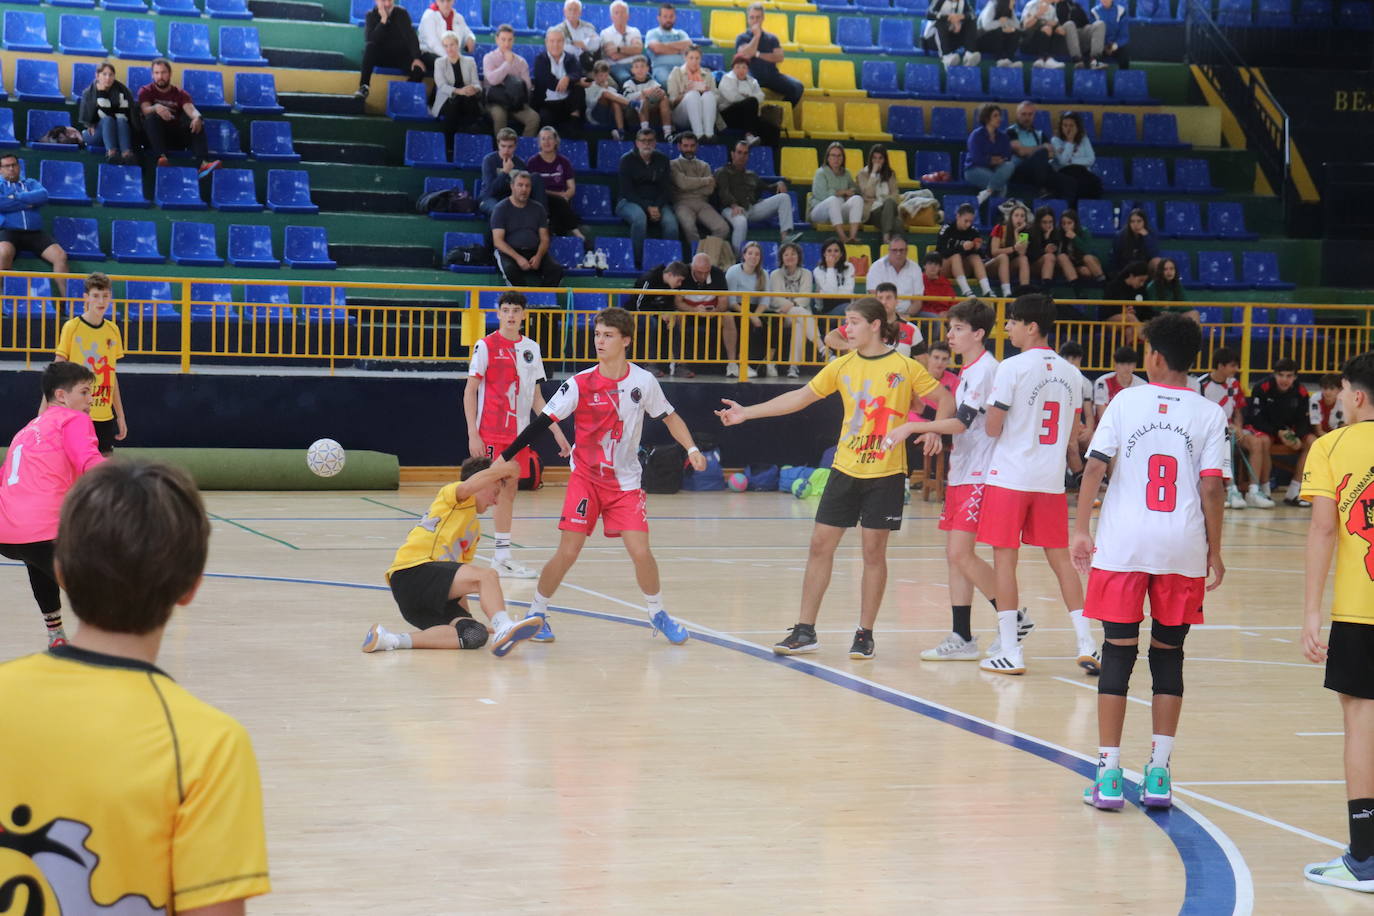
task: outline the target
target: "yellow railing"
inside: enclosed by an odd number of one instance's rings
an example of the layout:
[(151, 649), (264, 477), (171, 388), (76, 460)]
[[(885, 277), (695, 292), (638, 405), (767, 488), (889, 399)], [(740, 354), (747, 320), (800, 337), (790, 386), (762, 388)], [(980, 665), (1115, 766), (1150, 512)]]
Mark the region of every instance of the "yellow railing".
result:
[[(177, 362), (184, 373), (195, 365), (312, 362), (331, 368), (361, 360), (398, 362), (466, 360), (472, 343), (494, 326), (495, 301), (508, 287), (333, 282), (317, 279), (164, 278), (171, 295), (153, 300), (117, 297), (113, 319), (122, 331), (127, 355)], [(822, 314), (790, 317), (771, 310), (766, 293), (734, 295), (740, 305), (728, 312), (635, 312), (637, 327), (632, 359), (648, 363), (676, 363), (684, 367), (736, 363), (743, 379), (764, 365), (815, 367), (824, 363), (823, 340), (844, 319), (827, 311), (851, 297), (808, 295)], [(1209, 368), (1212, 351), (1224, 344), (1238, 350), (1247, 373), (1268, 371), (1279, 358), (1295, 359), (1304, 375), (1333, 372), (1352, 356), (1374, 348), (1374, 306), (1190, 302), (1186, 306), (1225, 308), (1229, 322), (1204, 324), (1204, 347), (1198, 370)], [(588, 362), (595, 360), (591, 315), (604, 306), (630, 304), (643, 291), (621, 288), (580, 288), (572, 290), (524, 290), (531, 300), (525, 329), (551, 361)], [(6, 278), (29, 278), (28, 293), (0, 293), (0, 356), (14, 355), (29, 363), (46, 361), (55, 349), (62, 323), (82, 310), (80, 299), (46, 292), (57, 278), (53, 274), (11, 271)], [(1138, 328), (1115, 320), (1064, 319), (1056, 322), (1055, 343), (1076, 339), (1084, 349), (1084, 369), (1108, 371), (1117, 346), (1138, 343)], [(1310, 309), (1316, 318), (1312, 325), (1256, 323), (1255, 309)], [(1118, 316), (1122, 304), (1088, 300), (1059, 300), (1065, 312), (1085, 310)], [(286, 287), (297, 301), (287, 304), (247, 302), (264, 286)], [(214, 302), (192, 299), (193, 284), (228, 287), (235, 302)], [(942, 318), (912, 317), (927, 342), (944, 338)], [(995, 354), (1003, 356), (1006, 299), (994, 299), (998, 317), (993, 335)], [(127, 292), (123, 282), (157, 278), (114, 276), (117, 292)], [(909, 302), (910, 312), (920, 311), (922, 296)], [(674, 296), (675, 290), (648, 292)]]

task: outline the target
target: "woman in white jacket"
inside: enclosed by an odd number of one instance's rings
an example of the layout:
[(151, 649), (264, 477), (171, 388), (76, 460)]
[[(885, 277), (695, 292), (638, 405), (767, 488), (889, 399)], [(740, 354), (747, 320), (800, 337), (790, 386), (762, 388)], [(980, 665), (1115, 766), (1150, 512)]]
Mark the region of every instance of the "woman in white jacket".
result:
[(749, 59), (737, 55), (732, 62), (731, 69), (722, 75), (718, 85), (720, 116), (727, 127), (745, 132), (746, 141), (753, 143), (756, 137), (767, 146), (776, 148), (780, 144), (781, 132), (779, 127), (761, 116), (762, 108), (765, 101), (763, 90), (758, 82), (749, 72)]
[(442, 37), (440, 44), (445, 54), (436, 61), (434, 66), (435, 98), (430, 110), (433, 116), (442, 120), (446, 141), (446, 148), (451, 148), (454, 135), (474, 128), (482, 113), (482, 94), (474, 58), (460, 55), (460, 37), (452, 31)]
[(806, 340), (810, 340), (818, 349), (822, 347), (812, 307), (815, 300), (805, 294), (813, 292), (814, 280), (812, 273), (803, 266), (801, 248), (795, 243), (788, 242), (779, 247), (779, 267), (769, 274), (769, 311), (795, 317), (787, 321), (791, 339), (791, 363), (787, 370), (787, 378), (799, 378), (799, 364), (803, 358)]
[(684, 63), (671, 71), (666, 89), (669, 102), (673, 109), (672, 122), (677, 130), (691, 129), (702, 143), (713, 142), (716, 133), (717, 111), (717, 97), (714, 74), (701, 66), (701, 51), (695, 47), (686, 50)]

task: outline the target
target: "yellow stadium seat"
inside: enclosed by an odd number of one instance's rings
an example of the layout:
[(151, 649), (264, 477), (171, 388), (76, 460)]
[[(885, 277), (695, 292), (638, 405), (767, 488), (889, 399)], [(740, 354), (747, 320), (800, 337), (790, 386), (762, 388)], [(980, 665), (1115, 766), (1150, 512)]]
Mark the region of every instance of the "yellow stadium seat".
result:
[(846, 97), (867, 98), (867, 92), (857, 87), (853, 62), (846, 60), (820, 60), (819, 65), (819, 73), (817, 85), (824, 94), (831, 97)]
[(852, 176), (856, 176), (859, 171), (866, 166), (866, 151), (857, 148), (845, 147), (845, 166)]
[[(832, 42), (829, 16), (822, 15), (796, 15), (794, 22), (794, 41), (801, 50), (807, 53), (840, 53), (840, 48)], [(852, 65), (851, 68), (851, 83), (852, 81)]]
[(905, 149), (895, 149), (890, 146), (886, 148), (890, 165), (897, 177), (899, 187), (919, 187), (919, 181), (912, 178), (907, 152)]
[(871, 247), (866, 244), (845, 244), (846, 257), (855, 268), (855, 276), (859, 279), (865, 278), (872, 259)]
[(837, 104), (830, 102), (822, 102), (806, 100), (801, 108), (801, 128), (806, 136), (813, 139), (848, 139), (848, 134), (840, 130)]
[(818, 158), (816, 150), (810, 147), (797, 147), (783, 146), (781, 150), (780, 172), (783, 178), (790, 182), (808, 185), (813, 181), (818, 166)]
[(789, 18), (785, 12), (777, 11), (771, 12), (765, 11), (763, 30), (776, 36), (785, 51), (796, 51), (801, 50), (792, 38)]
[(746, 30), (746, 18), (745, 13), (731, 10), (713, 9), (710, 14), (709, 37), (714, 45), (719, 46), (733, 48), (736, 37)]
[(812, 64), (810, 58), (794, 57), (785, 57), (778, 65), (779, 72), (798, 80), (806, 90), (814, 91), (817, 87), (813, 73)]
[[(865, 141), (878, 141), (891, 142), (891, 136), (882, 130), (879, 105), (875, 102), (850, 102), (845, 105), (845, 137)], [(814, 103), (807, 102), (807, 107)], [(805, 109), (802, 116), (805, 118)]]
[(784, 135), (789, 135), (796, 131), (795, 111), (791, 103), (779, 98), (773, 98), (765, 91), (767, 99), (762, 107), (775, 106), (782, 110), (782, 120), (781, 129)]

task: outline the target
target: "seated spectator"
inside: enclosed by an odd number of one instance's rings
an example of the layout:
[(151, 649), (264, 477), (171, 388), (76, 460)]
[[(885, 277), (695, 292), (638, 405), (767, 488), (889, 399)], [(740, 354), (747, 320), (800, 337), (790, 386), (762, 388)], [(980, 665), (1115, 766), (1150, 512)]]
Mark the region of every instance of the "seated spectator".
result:
[[(762, 250), (758, 242), (749, 241), (745, 243), (738, 263), (730, 267), (725, 273), (727, 290), (733, 293), (749, 293), (750, 322), (749, 353), (751, 362), (771, 358), (771, 352), (768, 348), (767, 334), (758, 313), (765, 309), (767, 296), (761, 295), (766, 292), (768, 283), (768, 272), (762, 265)], [(743, 309), (743, 300), (740, 295), (729, 296), (728, 303), (731, 310), (738, 312)], [(778, 374), (776, 365), (770, 361), (763, 369), (755, 372), (775, 378)], [(738, 365), (730, 365), (726, 367), (726, 377), (737, 377), (739, 373)]]
[(695, 251), (700, 240), (698, 222), (714, 237), (724, 239), (730, 234), (730, 226), (711, 205), (710, 199), (716, 190), (716, 182), (709, 164), (697, 157), (698, 139), (692, 131), (684, 131), (676, 137), (680, 155), (670, 162), (673, 208), (689, 250)]
[(714, 75), (701, 67), (701, 50), (693, 46), (684, 53), (684, 63), (671, 72), (667, 85), (668, 100), (673, 109), (672, 124), (676, 129), (690, 129), (704, 142), (714, 142), (717, 125), (717, 96)]
[(460, 54), (460, 38), (450, 31), (440, 40), (444, 54), (434, 63), (435, 97), (430, 109), (432, 115), (443, 121), (446, 149), (452, 149), (454, 134), (461, 132), (477, 132), (482, 115), (482, 97), (475, 59)]
[(799, 363), (803, 361), (805, 344), (808, 339), (818, 348), (822, 346), (812, 307), (817, 301), (809, 295), (813, 290), (813, 274), (804, 267), (801, 247), (793, 242), (786, 242), (779, 247), (779, 267), (768, 275), (770, 296), (765, 310), (786, 316), (794, 316), (787, 321), (787, 329), (791, 339), (791, 362), (787, 370), (787, 378), (799, 378)]
[(836, 295), (848, 297), (843, 299), (815, 299), (816, 312), (842, 315), (852, 301), (855, 288), (856, 270), (849, 261), (844, 246), (838, 238), (831, 237), (822, 244), (820, 263), (813, 270), (813, 283), (815, 292), (830, 295)]
[(640, 130), (650, 129), (651, 120), (657, 119), (665, 141), (672, 136), (672, 113), (666, 90), (662, 84), (650, 74), (649, 64), (647, 58), (641, 57), (631, 62), (631, 78), (623, 84), (623, 93), (631, 108), (637, 112)]
[[(713, 265), (711, 258), (708, 254), (697, 252), (689, 263), (689, 273), (683, 284), (683, 293), (677, 300), (677, 310), (687, 313), (716, 314), (728, 312), (728, 288), (724, 272)], [(722, 317), (719, 321), (721, 341), (729, 364), (736, 364), (739, 332), (737, 322)], [(703, 330), (701, 325), (686, 324), (683, 332), (703, 350), (695, 355), (699, 358), (709, 358), (711, 348), (709, 342), (715, 334), (708, 323)]]
[(591, 83), (587, 88), (585, 94), (587, 123), (594, 128), (610, 128), (612, 138), (618, 141), (623, 139), (625, 127), (625, 113), (630, 107), (630, 101), (618, 91), (612, 80), (612, 66), (605, 60), (599, 60), (593, 66)]
[(986, 266), (995, 267), (1004, 297), (1011, 297), (1013, 293), (1010, 278), (1014, 275), (1020, 288), (1030, 284), (1030, 265), (1028, 254), (1030, 239), (1029, 213), (1025, 207), (1018, 204), (1007, 211), (1004, 219), (992, 229), (989, 239), (989, 256), (986, 261)]
[[(1312, 428), (1309, 393), (1297, 379), (1297, 363), (1287, 358), (1275, 362), (1273, 374), (1254, 385), (1247, 407), (1247, 426), (1256, 435), (1268, 439), (1272, 455), (1281, 448), (1298, 453), (1297, 463), (1284, 500), (1285, 505), (1306, 508), (1310, 507), (1310, 502), (1300, 498), (1299, 491), (1308, 450), (1317, 437)], [(1271, 496), (1269, 479), (1260, 480), (1263, 495)]]
[(622, 156), (618, 167), (619, 183), (619, 198), (615, 209), (616, 215), (629, 224), (636, 263), (642, 263), (643, 242), (650, 225), (658, 227), (661, 239), (678, 240), (679, 230), (670, 195), (671, 177), (668, 158), (656, 149), (656, 137), (652, 129), (641, 127), (635, 138), (635, 148)]
[(954, 288), (948, 279), (942, 276), (943, 259), (938, 252), (931, 250), (922, 258), (924, 297), (943, 297), (934, 299), (928, 298), (918, 303), (919, 308), (918, 317), (943, 318), (956, 301)]
[(564, 20), (559, 27), (565, 37), (565, 47), (578, 58), (579, 66), (582, 72), (589, 73), (596, 60), (600, 57), (601, 44), (600, 33), (594, 25), (581, 19), (583, 8), (581, 0), (566, 0), (563, 7)]
[(1023, 50), (1035, 59), (1032, 66), (1036, 68), (1063, 69), (1065, 65), (1059, 58), (1067, 57), (1067, 41), (1064, 27), (1058, 21), (1055, 4), (1049, 0), (1029, 0), (1022, 14)]
[(1016, 16), (1014, 0), (987, 0), (977, 19), (978, 36), (976, 46), (979, 51), (995, 59), (997, 67), (1021, 67), (1020, 62), (1015, 59), (1019, 52), (1021, 41), (1020, 21)]
[(984, 239), (974, 224), (975, 208), (967, 202), (958, 206), (954, 220), (942, 227), (937, 238), (935, 249), (943, 258), (943, 272), (954, 279), (960, 294), (967, 296), (973, 295), (967, 279), (967, 272), (971, 271), (979, 281), (982, 295), (991, 297), (993, 292), (989, 283), (983, 261)]
[(454, 0), (434, 0), (422, 15), (417, 32), (420, 49), (420, 57), (428, 71), (433, 73), (435, 64), (447, 55), (443, 46), (444, 35), (452, 33), (458, 41), (460, 51), (470, 55), (474, 53), (476, 46), (475, 36), (466, 23), (464, 17), (454, 9)]
[[(1236, 351), (1222, 346), (1213, 353), (1213, 370), (1195, 378), (1195, 388), (1201, 394), (1219, 405), (1225, 415), (1230, 436), (1244, 453), (1244, 460), (1235, 463), (1233, 481), (1227, 507), (1241, 509), (1248, 508), (1271, 509), (1276, 505), (1267, 494), (1272, 470), (1269, 438), (1257, 434), (1245, 425), (1246, 399), (1237, 377), (1240, 371), (1240, 356)], [(1238, 492), (1248, 473), (1250, 483), (1243, 496)]]
[(872, 262), (866, 276), (866, 290), (875, 290), (881, 283), (892, 283), (900, 300), (896, 308), (899, 314), (906, 315), (913, 308), (919, 309), (919, 305), (907, 297), (920, 296), (926, 292), (921, 267), (908, 257), (909, 247), (905, 236), (897, 235), (889, 240), (887, 254)]
[(1126, 226), (1119, 231), (1113, 242), (1113, 263), (1119, 268), (1137, 261), (1145, 262), (1147, 270), (1155, 269), (1160, 258), (1158, 242), (1156, 237), (1151, 231), (1145, 211), (1139, 207), (1131, 210), (1128, 216)]
[(511, 26), (503, 24), (496, 29), (496, 48), (484, 56), (482, 67), (486, 101), (495, 134), (506, 127), (510, 118), (514, 118), (523, 126), (523, 136), (534, 136), (540, 124), (539, 114), (530, 105), (533, 88), (527, 61), (513, 51), (515, 34)]
[(589, 81), (584, 80), (578, 57), (565, 49), (565, 33), (560, 25), (547, 30), (545, 37), (545, 50), (539, 53), (535, 60), (533, 74), (532, 106), (538, 111), (542, 126), (560, 128), (565, 132), (580, 133), (585, 112), (585, 88)]
[(922, 36), (926, 49), (935, 51), (946, 67), (959, 65), (961, 48), (963, 53), (962, 62), (964, 66), (977, 66), (982, 58), (977, 48), (977, 24), (972, 4), (967, 0), (931, 0), (925, 17), (926, 21)]
[(109, 62), (102, 62), (97, 69), (95, 79), (83, 92), (78, 106), (77, 123), (84, 130), (88, 143), (100, 142), (106, 149), (106, 161), (111, 164), (120, 161), (126, 164), (137, 164), (135, 132), (141, 131), (142, 117), (135, 115), (137, 104), (131, 91), (115, 78), (115, 69)]
[(40, 208), (48, 201), (48, 192), (36, 178), (20, 176), (20, 161), (14, 153), (6, 151), (0, 154), (0, 270), (10, 270), (19, 251), (28, 251), (49, 262), (56, 273), (66, 273), (68, 269), (67, 253), (44, 229)]
[(785, 58), (781, 43), (776, 36), (763, 30), (764, 8), (761, 3), (753, 3), (746, 9), (746, 30), (735, 39), (735, 55), (748, 59), (750, 72), (761, 86), (777, 93), (794, 106), (801, 102), (804, 86), (797, 80), (782, 73), (777, 65)]
[(762, 116), (761, 108), (765, 100), (762, 88), (749, 72), (749, 62), (747, 58), (736, 55), (728, 72), (723, 75), (718, 85), (720, 114), (726, 126), (744, 132), (746, 141), (752, 144), (760, 139), (767, 146), (775, 148), (779, 145), (781, 137), (780, 128)]
[(1060, 213), (1058, 238), (1059, 248), (1059, 263), (1064, 272), (1066, 280), (1078, 286), (1084, 281), (1090, 280), (1094, 283), (1101, 284), (1106, 281), (1101, 263), (1097, 257), (1087, 252), (1084, 246), (1086, 234), (1081, 227), (1077, 210), (1070, 208)]
[(546, 207), (552, 234), (561, 236), (572, 235), (582, 241), (586, 255), (582, 268), (595, 268), (595, 258), (590, 242), (581, 229), (580, 217), (575, 210), (572, 202), (576, 191), (575, 170), (569, 159), (558, 152), (561, 140), (557, 131), (552, 127), (543, 127), (539, 134), (539, 151), (527, 160), (526, 169), (538, 179), (544, 190)]
[[(871, 288), (872, 294), (885, 308), (888, 321), (897, 323), (899, 329), (897, 342), (893, 346), (900, 354), (909, 357), (913, 355), (913, 348), (921, 344), (924, 338), (921, 332), (914, 323), (905, 320), (898, 312), (899, 303), (895, 286), (891, 283), (883, 282)], [(826, 348), (837, 353), (846, 352), (852, 348), (846, 324), (842, 323), (826, 334), (824, 341)]]
[(1165, 309), (1179, 313), (1201, 324), (1201, 315), (1197, 308), (1177, 303), (1186, 303), (1187, 297), (1180, 279), (1177, 263), (1171, 258), (1164, 257), (1159, 260), (1146, 287), (1146, 301), (1176, 304)]
[(1129, 69), (1130, 62), (1127, 48), (1130, 40), (1129, 14), (1125, 4), (1116, 5), (1115, 0), (1099, 0), (1098, 5), (1092, 9), (1092, 21), (1106, 24), (1103, 35), (1103, 50), (1096, 60), (1096, 64), (1105, 67), (1109, 61), (1115, 61), (1120, 69)]
[(644, 37), (638, 28), (629, 25), (629, 8), (625, 0), (615, 0), (610, 6), (611, 25), (602, 30), (599, 37), (604, 61), (608, 63), (612, 80), (618, 87), (630, 78), (630, 62), (645, 52)]
[(1319, 383), (1320, 390), (1311, 394), (1310, 401), (1310, 423), (1317, 436), (1321, 436), (1338, 428), (1344, 427), (1347, 423), (1342, 403), (1339, 397), (1342, 389), (1342, 379), (1340, 374), (1334, 373), (1322, 376)]
[(810, 220), (814, 223), (826, 222), (832, 224), (836, 236), (844, 244), (856, 243), (863, 215), (863, 200), (856, 183), (845, 165), (845, 151), (842, 143), (835, 141), (828, 144), (823, 162), (815, 172), (811, 191)]
[(1133, 303), (1144, 303), (1144, 289), (1149, 279), (1149, 268), (1144, 261), (1132, 261), (1120, 270), (1107, 284), (1103, 294), (1104, 300), (1125, 302), (1121, 314), (1113, 317), (1129, 326), (1133, 326), (1138, 329), (1139, 325), (1153, 317), (1154, 308)]
[(1101, 178), (1090, 170), (1095, 162), (1095, 153), (1091, 141), (1084, 132), (1080, 116), (1071, 110), (1060, 117), (1059, 134), (1051, 139), (1054, 166), (1058, 171), (1058, 194), (1075, 207), (1080, 199), (1101, 199), (1103, 189)]
[(1105, 24), (1100, 21), (1091, 22), (1086, 8), (1076, 0), (1057, 0), (1055, 7), (1056, 18), (1063, 29), (1070, 61), (1077, 67), (1103, 68), (1107, 66), (1099, 60), (1104, 50)]
[(1015, 165), (1011, 178), (1013, 182), (1030, 185), (1039, 197), (1042, 188), (1045, 196), (1056, 197), (1064, 196), (1052, 159), (1054, 150), (1049, 136), (1034, 126), (1036, 107), (1031, 101), (1023, 101), (1017, 107), (1015, 120), (1006, 130)]
[(1005, 195), (1017, 164), (1009, 138), (1001, 129), (1002, 114), (1000, 106), (995, 103), (987, 103), (978, 110), (979, 127), (972, 131), (968, 138), (964, 158), (964, 181), (980, 189), (976, 198), (980, 206), (992, 194)]
[(854, 178), (863, 202), (862, 219), (864, 223), (877, 225), (884, 243), (904, 231), (905, 223), (899, 211), (900, 193), (897, 176), (890, 166), (886, 149), (882, 144), (875, 144), (870, 148), (867, 164)]
[(550, 242), (549, 224), (545, 208), (531, 198), (532, 179), (528, 172), (521, 170), (511, 174), (511, 195), (497, 205), (491, 215), (491, 232), (498, 268), (508, 285), (519, 287), (555, 287), (560, 284), (564, 273), (563, 269), (548, 253)]
[[(949, 369), (952, 358), (952, 352), (949, 344), (942, 340), (937, 340), (929, 344), (927, 364), (927, 372), (954, 395), (959, 383), (959, 374)], [(935, 403), (931, 402), (929, 406), (936, 407)]]
[[(646, 333), (639, 335), (646, 358), (638, 362), (662, 362), (662, 356), (669, 360), (667, 370), (653, 369), (655, 376), (660, 377), (667, 375), (694, 378), (696, 373), (688, 367), (679, 367), (673, 361), (677, 354), (674, 330), (677, 323), (673, 315), (660, 315), (658, 322), (646, 316), (645, 322), (659, 326), (659, 336), (654, 339), (645, 327)], [(644, 291), (653, 290), (679, 290), (683, 288), (689, 273), (687, 265), (679, 260), (649, 269), (636, 281), (635, 289)], [(633, 300), (633, 309), (644, 312), (675, 313), (677, 309), (678, 294), (640, 292)]]
[(648, 50), (648, 62), (652, 68), (652, 77), (661, 85), (666, 85), (673, 69), (683, 63), (685, 52), (695, 45), (687, 32), (676, 27), (676, 10), (672, 3), (665, 2), (660, 5), (658, 17), (658, 26), (645, 35), (645, 43)]
[(736, 251), (742, 249), (750, 224), (764, 221), (776, 216), (779, 222), (779, 237), (781, 242), (792, 242), (801, 236), (794, 230), (793, 204), (784, 182), (780, 181), (770, 189), (774, 192), (765, 197), (764, 192), (769, 189), (762, 186), (759, 178), (748, 166), (749, 145), (744, 141), (738, 141), (732, 148), (729, 161), (715, 172), (716, 196), (722, 207), (721, 215), (732, 227), (732, 245)]
[(197, 110), (191, 97), (182, 89), (172, 84), (172, 65), (166, 59), (157, 59), (152, 62), (151, 70), (153, 82), (141, 88), (137, 97), (142, 115), (145, 135), (158, 167), (168, 166), (169, 162), (166, 154), (169, 149), (191, 149), (199, 160), (198, 174), (202, 179), (220, 166), (220, 161), (210, 159), (202, 114)]
[(1116, 348), (1113, 357), (1113, 372), (1101, 375), (1094, 381), (1093, 390), (1094, 422), (1100, 425), (1103, 414), (1112, 400), (1123, 390), (1148, 384), (1145, 380), (1136, 375), (1140, 357), (1134, 347), (1122, 345)]
[(1063, 252), (1063, 247), (1053, 208), (1043, 205), (1035, 211), (1030, 230), (1030, 243), (1027, 250), (1027, 256), (1032, 266), (1033, 275), (1037, 277), (1041, 286), (1046, 289), (1053, 285), (1056, 268), (1062, 269), (1065, 282), (1071, 282), (1076, 275), (1070, 264), (1060, 259)]
[(423, 80), (426, 75), (426, 69), (415, 28), (408, 11), (393, 0), (374, 0), (375, 7), (366, 14), (364, 25), (364, 45), (359, 86), (355, 94), (357, 99), (366, 99), (370, 91), (370, 82), (375, 68), (379, 66), (407, 71), (409, 81), (416, 82)]
[[(518, 136), (513, 129), (503, 128), (496, 132), (497, 149), (484, 157), (482, 164), (482, 189), (478, 204), (479, 210), (489, 216), (500, 202), (511, 195), (511, 176), (522, 169), (516, 154)], [(541, 180), (533, 179), (532, 196), (535, 201), (546, 207), (543, 184)]]

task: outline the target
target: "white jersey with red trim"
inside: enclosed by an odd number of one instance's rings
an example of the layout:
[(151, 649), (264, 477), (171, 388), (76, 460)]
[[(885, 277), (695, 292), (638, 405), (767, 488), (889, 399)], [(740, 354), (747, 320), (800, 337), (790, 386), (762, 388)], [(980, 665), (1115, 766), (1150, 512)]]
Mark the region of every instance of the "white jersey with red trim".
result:
[(598, 366), (583, 370), (567, 380), (548, 401), (545, 413), (558, 421), (575, 416), (575, 442), (570, 462), (572, 472), (602, 486), (625, 491), (640, 489), (641, 469), (638, 454), (645, 415), (660, 419), (674, 412), (657, 379), (648, 371), (631, 363), (621, 379), (611, 379), (601, 374)]
[(967, 424), (966, 430), (954, 437), (949, 460), (949, 486), (985, 483), (989, 463), (996, 440), (986, 434), (986, 409), (991, 399), (998, 362), (990, 352), (984, 351), (979, 357), (961, 368), (955, 393), (956, 415)]
[(1192, 379), (1195, 390), (1204, 397), (1220, 406), (1228, 423), (1232, 422), (1238, 412), (1243, 416), (1246, 401), (1237, 376), (1232, 376), (1224, 382), (1216, 381), (1209, 372)]
[(474, 346), (468, 372), (479, 379), (477, 429), (483, 441), (490, 444), (512, 442), (529, 424), (537, 384), (546, 378), (539, 344), (524, 335), (513, 342), (497, 331), (478, 341)]
[(1129, 385), (1121, 385), (1114, 372), (1097, 377), (1093, 384), (1093, 402), (1096, 406), (1105, 407), (1122, 391), (1131, 388), (1140, 387), (1148, 384), (1144, 379), (1132, 374)]
[(1007, 411), (1003, 429), (994, 446), (989, 464), (987, 483), (1003, 488), (1025, 492), (1064, 493), (1068, 443), (1076, 412), (1080, 411), (1083, 377), (1076, 368), (1049, 348), (1032, 348), (1009, 358), (997, 365), (991, 403)]
[(1109, 405), (1089, 447), (1089, 456), (1115, 463), (1098, 522), (1093, 566), (1105, 570), (1204, 577), (1207, 570), (1207, 542), (1201, 495), (1201, 478), (1208, 476), (1230, 477), (1230, 453), (1226, 437), (1226, 419), (1220, 406), (1188, 388), (1149, 384), (1120, 393)]
[(1326, 404), (1322, 396), (1322, 390), (1318, 389), (1311, 394), (1309, 402), (1310, 421), (1313, 427), (1314, 432), (1321, 435), (1346, 425), (1346, 421), (1341, 399), (1337, 397), (1336, 401), (1330, 405)]

